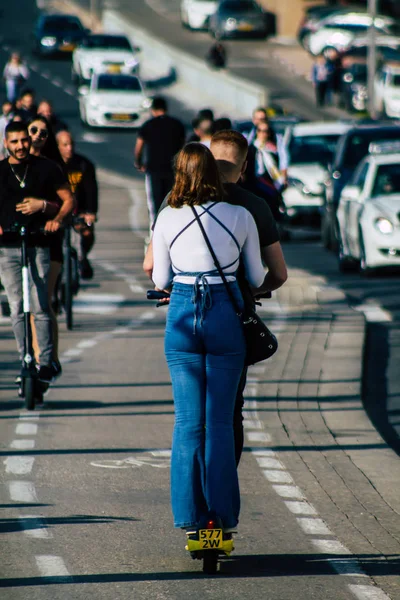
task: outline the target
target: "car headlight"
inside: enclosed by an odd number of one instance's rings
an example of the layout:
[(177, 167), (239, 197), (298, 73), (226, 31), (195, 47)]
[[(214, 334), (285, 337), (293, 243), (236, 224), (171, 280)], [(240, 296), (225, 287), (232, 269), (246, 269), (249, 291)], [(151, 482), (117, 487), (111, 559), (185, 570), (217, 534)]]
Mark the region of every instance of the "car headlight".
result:
[(139, 63), (140, 62), (136, 59), (130, 59), (125, 62), (126, 66), (132, 68), (138, 65)]
[(146, 109), (150, 108), (152, 104), (152, 100), (148, 98), (146, 98), (142, 103), (142, 107)]
[(234, 18), (228, 18), (225, 23), (225, 29), (230, 30), (231, 30), (235, 29), (237, 24), (237, 20)]
[(51, 47), (55, 46), (57, 42), (57, 38), (52, 36), (46, 36), (41, 39), (41, 45), (47, 47)]
[(385, 234), (389, 234), (393, 233), (394, 227), (392, 223), (389, 219), (381, 217), (379, 217), (374, 221), (374, 225), (375, 227), (380, 233)]

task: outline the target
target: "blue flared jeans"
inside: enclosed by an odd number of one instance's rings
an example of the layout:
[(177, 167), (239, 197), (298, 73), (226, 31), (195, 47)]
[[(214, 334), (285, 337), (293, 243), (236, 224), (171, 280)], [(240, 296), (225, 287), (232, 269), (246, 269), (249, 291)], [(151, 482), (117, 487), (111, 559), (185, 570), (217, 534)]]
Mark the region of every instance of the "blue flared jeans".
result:
[[(175, 421), (173, 434), (171, 468), (171, 501), (175, 527), (191, 527), (196, 525), (211, 512), (220, 517), (225, 528), (235, 527), (239, 521), (240, 497), (234, 445), (233, 418), (236, 394), (245, 359), (245, 341), (240, 320), (234, 309), (223, 284), (209, 285), (191, 285), (176, 283), (173, 288), (167, 319), (165, 342), (165, 353), (172, 381), (175, 411)], [(238, 286), (235, 281), (230, 285), (239, 305), (244, 305)]]

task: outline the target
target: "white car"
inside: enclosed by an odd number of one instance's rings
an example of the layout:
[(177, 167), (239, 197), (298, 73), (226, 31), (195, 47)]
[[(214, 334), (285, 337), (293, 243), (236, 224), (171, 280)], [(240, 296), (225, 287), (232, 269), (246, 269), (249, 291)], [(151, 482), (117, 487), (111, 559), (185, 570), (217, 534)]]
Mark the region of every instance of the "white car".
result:
[(383, 115), (393, 118), (400, 118), (400, 63), (394, 64), (387, 63), (378, 74), (374, 82), (375, 100), (376, 109)]
[[(348, 49), (356, 38), (361, 35), (365, 35), (370, 27), (372, 22), (371, 17), (366, 13), (347, 13), (343, 14), (335, 14), (320, 21), (318, 30), (306, 36), (303, 42), (306, 49), (314, 56), (319, 55), (329, 49), (334, 48), (340, 52)], [(378, 33), (390, 33), (392, 26), (395, 26), (395, 20), (389, 17), (380, 16), (375, 19), (375, 26)]]
[(142, 83), (138, 77), (133, 75), (115, 74), (105, 73), (107, 74), (96, 74), (92, 77), (90, 87), (82, 85), (79, 89), (79, 103), (80, 117), (83, 124), (93, 127), (116, 127), (133, 128), (140, 127), (149, 117), (149, 109), (151, 105), (151, 99), (145, 95)]
[(89, 81), (94, 73), (109, 72), (118, 72), (126, 74), (138, 73), (139, 69), (138, 48), (133, 48), (125, 35), (103, 34), (93, 34), (85, 38), (73, 53), (72, 60), (72, 79), (77, 82)]
[(306, 218), (318, 221), (324, 197), (324, 184), (328, 175), (328, 166), (332, 161), (339, 138), (350, 128), (350, 124), (339, 122), (314, 122), (297, 124), (287, 129), (284, 138), (284, 142), (288, 150), (289, 157), (288, 178), (288, 186), (283, 193), (283, 198), (286, 209), (286, 214), (290, 221), (295, 222)]
[(349, 185), (343, 187), (337, 213), (339, 228), (339, 267), (343, 272), (359, 264), (361, 272), (367, 274), (377, 267), (392, 266), (400, 266), (400, 142), (388, 142), (374, 145), (373, 152), (363, 159), (357, 168)]
[(210, 16), (215, 13), (218, 6), (218, 0), (181, 0), (181, 20), (182, 24), (190, 29), (198, 30), (207, 29)]

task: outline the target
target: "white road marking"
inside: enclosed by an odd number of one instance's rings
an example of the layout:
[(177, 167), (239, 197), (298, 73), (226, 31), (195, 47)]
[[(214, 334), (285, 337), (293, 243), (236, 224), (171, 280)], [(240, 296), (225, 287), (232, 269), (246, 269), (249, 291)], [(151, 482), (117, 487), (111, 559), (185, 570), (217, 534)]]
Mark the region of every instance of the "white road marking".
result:
[(102, 261), (98, 265), (109, 272), (113, 273), (114, 276), (124, 280), (129, 286), (130, 290), (134, 293), (143, 294), (145, 293), (145, 289), (138, 281), (136, 277), (130, 274), (116, 266), (111, 263)]
[(260, 457), (264, 456), (265, 457), (269, 457), (276, 456), (276, 452), (271, 449), (252, 449), (251, 451), (254, 456), (256, 457)]
[(306, 501), (299, 502), (297, 501), (284, 501), (285, 504), (290, 511), (294, 514), (312, 515), (316, 515), (317, 513), (316, 509), (311, 504)]
[(305, 499), (304, 495), (300, 488), (296, 486), (282, 485), (274, 485), (272, 486), (276, 493), (282, 497), (286, 498), (290, 498)]
[(32, 412), (23, 412), (19, 414), (19, 419), (26, 421), (27, 420), (31, 421), (35, 421), (39, 420), (39, 414), (36, 414)]
[(350, 555), (351, 553), (339, 540), (325, 539), (327, 540), (321, 539), (313, 539), (312, 542), (317, 548), (320, 552), (328, 554)]
[(34, 448), (36, 443), (35, 440), (26, 439), (23, 439), (19, 440), (13, 440), (10, 445), (10, 448), (21, 450), (29, 450)]
[(268, 433), (264, 432), (259, 432), (255, 431), (257, 432), (246, 432), (246, 436), (250, 443), (251, 442), (258, 442), (267, 443), (271, 442), (271, 437)]
[(37, 435), (38, 425), (34, 423), (18, 423), (15, 430), (16, 434), (21, 435)]
[(26, 535), (33, 538), (40, 539), (49, 539), (53, 537), (50, 531), (47, 529), (45, 520), (40, 517), (36, 515), (22, 515), (18, 517), (20, 520), (20, 525)]
[(110, 314), (116, 311), (121, 303), (125, 300), (125, 296), (118, 294), (101, 294), (79, 293), (78, 294), (74, 301), (74, 312), (88, 314)]
[(98, 143), (98, 144), (107, 142), (106, 141), (106, 137), (103, 135), (96, 133), (85, 132), (82, 136), (81, 140), (85, 142), (94, 143)]
[(64, 352), (63, 355), (65, 357), (74, 357), (82, 355), (83, 349), (77, 348), (73, 348)]
[(298, 517), (297, 521), (305, 533), (312, 535), (334, 535), (323, 521), (322, 519), (316, 518)]
[(261, 468), (276, 469), (285, 469), (284, 465), (277, 459), (276, 458), (262, 457), (256, 457), (257, 462)]
[(355, 595), (358, 600), (390, 600), (389, 596), (385, 594), (382, 590), (374, 586), (364, 585), (349, 585), (349, 588), (354, 595)]
[(62, 81), (58, 79), (52, 79), (51, 82), (54, 86), (61, 88), (64, 85)]
[(18, 502), (31, 503), (37, 502), (37, 497), (35, 487), (32, 482), (22, 481), (12, 481), (8, 483), (9, 491), (11, 500)]
[(86, 349), (91, 348), (97, 345), (97, 341), (95, 340), (83, 340), (77, 344), (77, 348)]
[(45, 71), (40, 73), (39, 73), (42, 77), (48, 80), (52, 79), (51, 78), (51, 74), (49, 72)]
[(62, 558), (58, 556), (50, 555), (40, 555), (35, 557), (36, 563), (42, 577), (64, 577), (71, 578), (70, 574)]
[(290, 484), (294, 483), (292, 478), (290, 474), (286, 471), (280, 470), (263, 470), (263, 473), (267, 480), (273, 483), (283, 483)]
[(10, 456), (12, 457), (8, 457), (3, 461), (6, 467), (6, 473), (10, 473), (16, 475), (25, 475), (30, 473), (33, 467), (33, 464), (35, 460), (34, 457)]
[(154, 310), (152, 311), (146, 311), (140, 315), (140, 319), (144, 320), (142, 321), (153, 320), (156, 316), (156, 314)]
[(344, 576), (348, 576), (367, 577), (360, 564), (356, 558), (347, 558), (345, 559), (341, 558), (339, 559), (329, 559), (328, 562), (337, 573)]
[(243, 422), (243, 427), (246, 429), (261, 429), (263, 428), (262, 423), (258, 422), (260, 421), (255, 421), (248, 419), (244, 419)]
[(393, 320), (393, 316), (387, 311), (383, 309), (379, 305), (371, 304), (362, 304), (354, 307), (355, 310), (363, 313), (367, 321), (376, 323), (385, 322), (390, 322)]
[(67, 88), (64, 88), (64, 92), (71, 96), (75, 96), (76, 94), (74, 89), (69, 87), (65, 87)]

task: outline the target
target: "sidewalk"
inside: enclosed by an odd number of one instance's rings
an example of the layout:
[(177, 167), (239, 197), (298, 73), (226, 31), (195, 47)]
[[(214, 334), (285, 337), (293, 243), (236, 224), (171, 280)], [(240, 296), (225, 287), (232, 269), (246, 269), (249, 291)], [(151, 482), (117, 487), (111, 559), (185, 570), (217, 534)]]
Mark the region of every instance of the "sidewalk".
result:
[[(272, 449), (286, 465), (293, 480), (294, 498), (309, 502), (327, 527), (319, 530), (324, 536), (324, 544), (318, 536), (314, 544), (331, 552), (335, 544), (332, 535), (342, 542), (339, 554), (349, 552), (355, 557), (361, 573), (365, 572), (393, 599), (399, 597), (400, 580), (397, 562), (400, 551), (400, 461), (376, 431), (365, 413), (361, 400), (361, 385), (365, 324), (364, 317), (349, 307), (345, 294), (338, 289), (327, 286), (323, 278), (312, 276), (305, 271), (289, 269), (289, 280), (282, 289), (275, 293), (276, 305), (269, 305), (266, 300), (262, 309), (272, 329), (279, 332), (279, 353), (265, 363), (263, 372), (256, 371), (256, 398), (250, 384), (249, 396), (256, 404), (256, 410), (271, 442), (263, 447)], [(290, 268), (291, 249), (286, 246), (285, 253)], [(388, 558), (393, 561), (391, 567), (383, 565)], [(311, 535), (318, 530), (310, 528)]]

